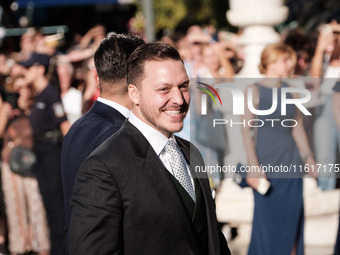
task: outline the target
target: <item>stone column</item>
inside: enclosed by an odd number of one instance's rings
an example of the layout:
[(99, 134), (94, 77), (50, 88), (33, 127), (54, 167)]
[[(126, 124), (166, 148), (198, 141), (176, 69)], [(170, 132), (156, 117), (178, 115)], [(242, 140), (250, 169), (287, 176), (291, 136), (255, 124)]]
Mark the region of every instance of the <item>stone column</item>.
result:
[(238, 77), (244, 77), (255, 78), (261, 76), (258, 69), (258, 65), (260, 61), (260, 56), (263, 49), (267, 44), (278, 42), (280, 37), (273, 28), (273, 26), (282, 23), (286, 18), (288, 14), (288, 8), (283, 5), (283, 0), (229, 0), (230, 6), (230, 10), (227, 11), (226, 15), (228, 20), (232, 25), (240, 27), (243, 31), (240, 40), (240, 46), (244, 46), (245, 60), (244, 66), (240, 72), (239, 71)]

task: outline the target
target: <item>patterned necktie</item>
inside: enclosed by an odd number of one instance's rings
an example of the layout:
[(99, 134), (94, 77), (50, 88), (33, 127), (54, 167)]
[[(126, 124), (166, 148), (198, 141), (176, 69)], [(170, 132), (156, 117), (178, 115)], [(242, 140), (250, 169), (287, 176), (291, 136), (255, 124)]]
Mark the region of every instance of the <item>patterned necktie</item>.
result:
[(168, 140), (164, 150), (171, 155), (171, 164), (173, 171), (173, 173), (175, 177), (185, 190), (186, 190), (193, 200), (195, 202), (196, 198), (195, 197), (195, 191), (194, 191), (190, 177), (186, 168), (176, 144), (173, 140)]

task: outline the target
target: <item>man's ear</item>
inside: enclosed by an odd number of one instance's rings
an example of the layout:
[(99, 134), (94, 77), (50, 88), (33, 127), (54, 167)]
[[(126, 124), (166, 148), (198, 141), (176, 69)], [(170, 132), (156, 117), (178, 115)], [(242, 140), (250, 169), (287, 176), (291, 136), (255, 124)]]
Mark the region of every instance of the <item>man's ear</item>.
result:
[(94, 79), (96, 82), (97, 87), (99, 87), (99, 79), (98, 74), (96, 70), (92, 70), (92, 74)]
[(130, 98), (133, 103), (133, 104), (138, 106), (139, 104), (139, 91), (137, 87), (138, 86), (132, 85), (134, 84), (129, 84), (128, 87), (128, 93)]

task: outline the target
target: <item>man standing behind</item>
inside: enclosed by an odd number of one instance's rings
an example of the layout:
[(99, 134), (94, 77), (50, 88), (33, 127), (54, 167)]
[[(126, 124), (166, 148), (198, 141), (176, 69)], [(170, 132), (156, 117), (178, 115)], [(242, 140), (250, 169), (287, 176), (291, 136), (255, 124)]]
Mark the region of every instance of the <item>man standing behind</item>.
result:
[(65, 224), (63, 194), (61, 182), (60, 169), (61, 146), (63, 138), (70, 126), (64, 111), (58, 90), (51, 84), (48, 75), (50, 60), (50, 56), (43, 54), (33, 53), (27, 61), (19, 63), (26, 68), (25, 75), (26, 82), (32, 84), (35, 95), (34, 102), (30, 110), (29, 118), (32, 129), (34, 143), (33, 148), (36, 157), (36, 161), (33, 169), (36, 171), (37, 179), (45, 207), (50, 231), (51, 250), (50, 251), (51, 255), (60, 255), (64, 254), (65, 236), (64, 226)]
[(129, 97), (126, 82), (126, 68), (128, 58), (137, 46), (145, 43), (140, 37), (128, 34), (114, 34), (108, 38), (104, 39), (95, 53), (94, 59), (96, 69), (95, 76), (100, 88), (100, 96), (88, 112), (73, 124), (63, 141), (61, 165), (62, 169), (62, 178), (67, 228), (69, 224), (70, 212), (70, 207), (69, 203), (75, 179), (80, 165), (91, 152), (110, 136), (118, 130), (130, 113), (132, 103)]
[(129, 95), (133, 103), (132, 113), (120, 130), (101, 145), (84, 161), (80, 168), (71, 199), (70, 244), (69, 248), (70, 254), (200, 254), (205, 255), (230, 254), (226, 241), (217, 224), (214, 203), (207, 178), (195, 178), (194, 167), (204, 165), (201, 155), (189, 142), (174, 136), (173, 133), (181, 130), (189, 107), (190, 98), (189, 89), (189, 80), (178, 52), (170, 44), (150, 43), (138, 47), (130, 56), (127, 75)]

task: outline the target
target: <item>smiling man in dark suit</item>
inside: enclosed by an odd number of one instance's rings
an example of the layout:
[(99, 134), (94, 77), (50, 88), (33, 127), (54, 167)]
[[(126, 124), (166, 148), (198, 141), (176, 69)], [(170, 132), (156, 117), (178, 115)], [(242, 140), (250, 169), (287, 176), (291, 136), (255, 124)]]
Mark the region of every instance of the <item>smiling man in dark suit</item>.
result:
[(80, 165), (93, 150), (120, 128), (125, 120), (129, 116), (132, 106), (132, 102), (128, 95), (128, 91), (126, 85), (126, 70), (128, 58), (135, 48), (145, 42), (140, 37), (127, 34), (115, 34), (103, 40), (95, 53), (94, 60), (96, 68), (95, 76), (100, 88), (100, 96), (88, 112), (74, 123), (64, 139), (62, 149), (61, 167), (66, 219), (66, 225), (69, 226), (70, 210), (69, 202), (73, 188), (74, 182)]
[(189, 142), (172, 135), (182, 129), (184, 120), (190, 103), (189, 80), (178, 52), (171, 45), (156, 43), (141, 45), (131, 54), (128, 64), (128, 91), (133, 104), (132, 114), (119, 131), (108, 139), (89, 156), (80, 167), (71, 200), (70, 247), (70, 254), (124, 254), (128, 255), (141, 254), (172, 254), (184, 255), (197, 254), (208, 255), (230, 254), (226, 241), (217, 223), (214, 203), (207, 178), (196, 178), (195, 166), (204, 164), (201, 155)]

